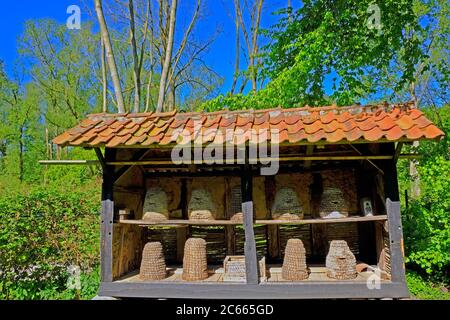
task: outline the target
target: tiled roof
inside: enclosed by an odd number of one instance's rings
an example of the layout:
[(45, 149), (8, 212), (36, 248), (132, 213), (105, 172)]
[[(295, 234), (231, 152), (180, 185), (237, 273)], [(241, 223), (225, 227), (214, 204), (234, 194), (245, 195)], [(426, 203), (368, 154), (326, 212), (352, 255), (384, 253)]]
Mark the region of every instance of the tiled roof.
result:
[(221, 144), (230, 140), (237, 144), (245, 143), (251, 139), (250, 129), (256, 130), (259, 142), (275, 140), (270, 130), (278, 130), (279, 143), (294, 144), (332, 143), (391, 141), (411, 141), (425, 139), (438, 139), (443, 137), (444, 133), (425, 117), (420, 110), (413, 108), (411, 103), (394, 105), (377, 105), (341, 107), (307, 107), (295, 109), (282, 109), (230, 111), (223, 111), (211, 113), (180, 113), (98, 114), (90, 115), (76, 127), (65, 132), (53, 140), (55, 144), (63, 146), (102, 147), (139, 147), (164, 146), (176, 143), (183, 139), (183, 143), (195, 141), (205, 144), (214, 143)]

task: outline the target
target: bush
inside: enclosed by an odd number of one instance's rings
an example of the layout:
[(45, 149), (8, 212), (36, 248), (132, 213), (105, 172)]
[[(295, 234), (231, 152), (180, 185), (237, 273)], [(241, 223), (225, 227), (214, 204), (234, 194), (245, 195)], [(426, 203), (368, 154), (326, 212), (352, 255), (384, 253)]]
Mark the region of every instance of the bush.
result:
[(441, 284), (437, 284), (433, 282), (428, 279), (422, 277), (418, 274), (411, 271), (407, 271), (406, 278), (407, 282), (410, 293), (417, 298), (427, 300), (450, 300), (450, 294), (446, 288)]
[[(11, 194), (0, 198), (0, 298), (7, 299), (35, 299), (80, 298), (92, 296), (98, 282), (99, 246), (99, 197), (97, 192), (87, 191), (73, 191), (47, 190), (37, 189), (25, 194)], [(82, 290), (67, 290), (67, 281), (70, 275), (67, 269), (71, 266), (79, 266), (81, 273)]]
[(450, 162), (442, 157), (438, 157), (418, 168), (421, 177), (422, 193), (421, 197), (411, 202), (408, 210), (405, 210), (403, 217), (406, 251), (406, 262), (419, 267), (428, 273), (437, 275), (446, 276), (450, 267), (450, 181), (448, 177), (450, 176)]

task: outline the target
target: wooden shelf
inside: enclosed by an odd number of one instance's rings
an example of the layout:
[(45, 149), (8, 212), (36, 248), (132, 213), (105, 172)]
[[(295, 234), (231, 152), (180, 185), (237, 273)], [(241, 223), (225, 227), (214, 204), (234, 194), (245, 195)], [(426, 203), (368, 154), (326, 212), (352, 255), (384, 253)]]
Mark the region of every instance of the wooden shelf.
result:
[[(256, 220), (254, 224), (257, 225), (292, 225), (313, 224), (336, 223), (368, 222), (369, 221), (387, 221), (387, 215), (376, 215), (370, 217), (352, 216), (354, 217), (331, 219), (307, 219), (290, 221), (292, 220)], [(242, 223), (228, 220), (175, 220), (159, 221), (137, 220), (121, 220), (120, 224), (129, 224), (143, 226), (183, 226), (196, 225), (215, 226), (238, 225), (242, 225)]]

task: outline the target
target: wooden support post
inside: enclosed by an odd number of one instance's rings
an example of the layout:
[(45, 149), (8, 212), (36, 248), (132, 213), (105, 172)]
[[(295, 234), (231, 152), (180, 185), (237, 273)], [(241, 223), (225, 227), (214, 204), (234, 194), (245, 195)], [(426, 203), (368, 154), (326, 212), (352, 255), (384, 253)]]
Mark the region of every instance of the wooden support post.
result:
[(184, 248), (186, 240), (187, 240), (188, 228), (187, 226), (181, 226), (176, 228), (177, 244), (177, 257), (176, 255), (177, 262), (182, 263), (183, 262), (184, 254)]
[[(113, 197), (114, 175), (114, 167), (109, 166), (105, 166), (103, 172), (102, 195), (101, 229), (101, 282), (112, 282), (113, 278), (112, 268), (113, 264), (112, 259), (113, 225), (114, 215), (114, 201)], [(106, 161), (115, 161), (116, 149), (105, 149), (105, 155)]]
[(254, 210), (252, 192), (253, 194), (253, 186), (251, 166), (245, 164), (242, 168), (241, 182), (242, 192), (242, 209), (244, 221), (245, 239), (245, 244), (244, 248), (246, 267), (246, 278), (247, 284), (259, 284), (259, 268), (253, 224), (254, 222)]
[(94, 149), (99, 161), (101, 165), (103, 170), (105, 170), (106, 166), (106, 162), (100, 148), (96, 148)]
[[(384, 185), (386, 201), (386, 208), (388, 219), (390, 246), (391, 260), (391, 280), (394, 282), (405, 282), (405, 271), (403, 245), (403, 237), (400, 206), (400, 200), (396, 164), (393, 160), (387, 160), (383, 162), (383, 168), (385, 173), (384, 178)], [(394, 144), (391, 144), (384, 146), (385, 151), (395, 154), (395, 148)]]
[(227, 225), (226, 227), (225, 225), (225, 231), (227, 242), (227, 255), (234, 255), (236, 254), (235, 241), (235, 227), (231, 225)]
[(401, 154), (402, 148), (403, 146), (403, 142), (398, 142), (396, 148), (394, 156), (394, 163), (398, 163), (397, 162)]
[(267, 226), (268, 238), (268, 249), (269, 257), (272, 259), (278, 259), (281, 257), (280, 253), (279, 232), (279, 226), (277, 225), (269, 225)]
[[(314, 150), (314, 145), (308, 145), (306, 148), (306, 156), (311, 156), (313, 154)], [(310, 160), (306, 160), (304, 163), (305, 170), (306, 169), (310, 169), (311, 167), (311, 165), (312, 161)]]
[[(280, 258), (280, 252), (279, 229), (279, 225), (268, 225), (267, 228), (268, 253), (269, 258), (276, 260)], [(271, 209), (273, 204), (276, 191), (276, 181), (274, 176), (266, 176), (265, 179), (266, 208), (268, 208), (269, 213), (266, 219), (271, 219), (272, 215)]]
[(405, 272), (403, 242), (403, 236), (401, 218), (400, 206), (400, 202), (397, 201), (393, 202), (388, 198), (386, 201), (389, 226), (390, 251), (391, 255), (391, 278), (393, 282), (405, 282)]

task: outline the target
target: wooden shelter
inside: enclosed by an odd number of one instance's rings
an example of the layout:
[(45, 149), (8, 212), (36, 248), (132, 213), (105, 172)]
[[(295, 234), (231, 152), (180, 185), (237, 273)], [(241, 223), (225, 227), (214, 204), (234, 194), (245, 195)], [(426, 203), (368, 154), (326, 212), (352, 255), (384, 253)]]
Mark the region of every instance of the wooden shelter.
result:
[[(441, 139), (444, 134), (419, 111), (409, 103), (397, 105), (379, 105), (340, 107), (230, 111), (199, 113), (93, 114), (72, 129), (55, 138), (54, 143), (61, 146), (93, 148), (103, 168), (101, 231), (101, 275), (100, 296), (170, 298), (281, 298), (400, 298), (409, 296), (405, 280), (402, 232), (396, 162), (401, 157), (417, 157), (401, 154), (402, 144), (424, 139)], [(357, 261), (371, 266), (367, 271), (359, 265), (357, 278), (350, 280), (335, 280), (327, 277), (325, 261), (331, 240), (345, 240)], [(205, 238), (209, 277), (200, 281), (182, 280), (183, 252), (186, 240), (192, 238)], [(292, 238), (301, 239), (304, 245), (309, 273), (308, 279), (291, 282), (282, 278), (281, 270), (286, 242)], [(168, 273), (164, 280), (146, 281), (138, 277), (144, 244), (155, 241), (162, 243)], [(238, 255), (245, 256), (245, 283), (224, 281), (223, 260)], [(267, 175), (263, 172), (275, 163), (279, 165), (274, 175)], [(256, 154), (253, 147), (268, 144), (270, 155), (260, 148)], [(225, 157), (231, 153), (241, 156), (234, 159)]]

